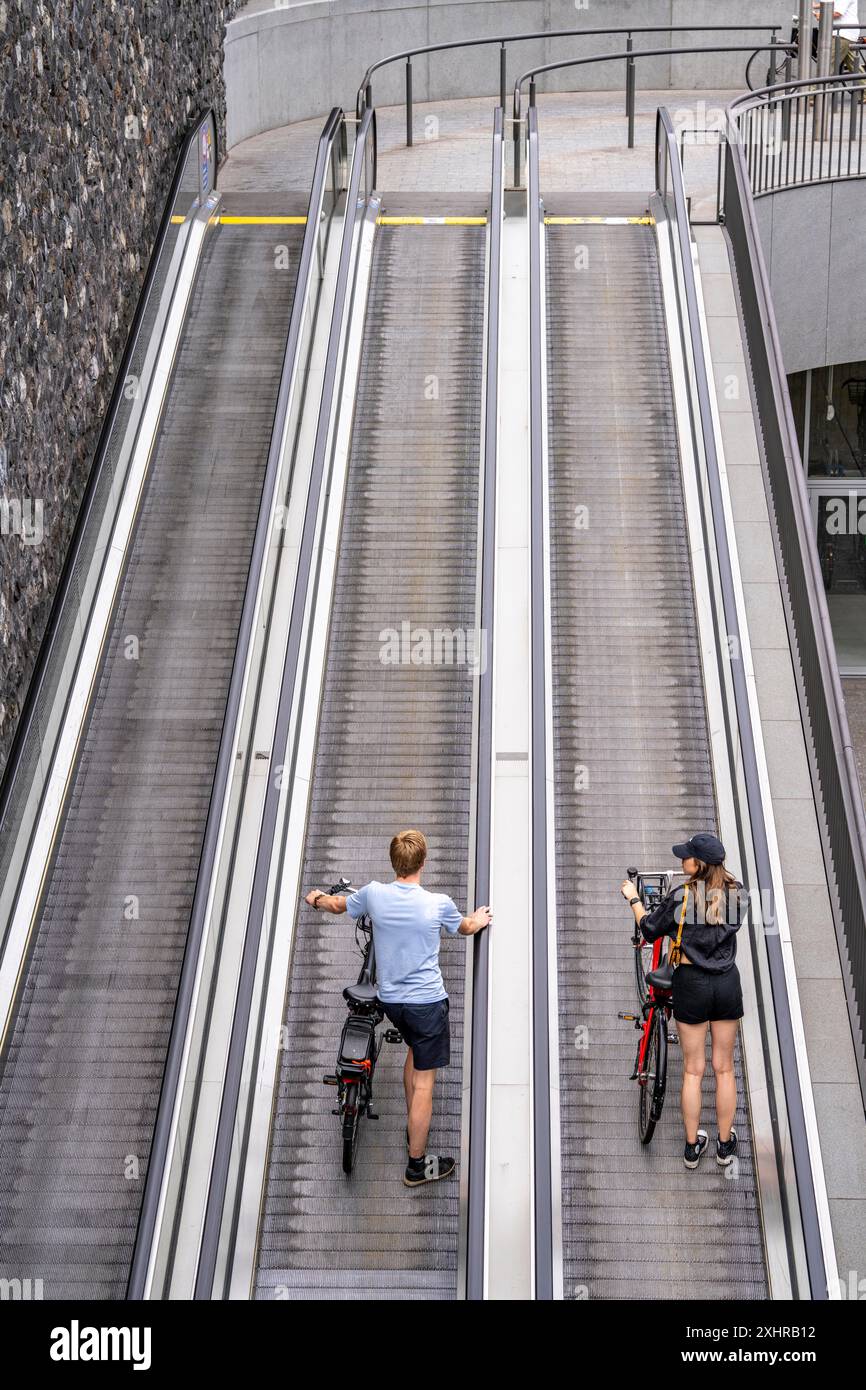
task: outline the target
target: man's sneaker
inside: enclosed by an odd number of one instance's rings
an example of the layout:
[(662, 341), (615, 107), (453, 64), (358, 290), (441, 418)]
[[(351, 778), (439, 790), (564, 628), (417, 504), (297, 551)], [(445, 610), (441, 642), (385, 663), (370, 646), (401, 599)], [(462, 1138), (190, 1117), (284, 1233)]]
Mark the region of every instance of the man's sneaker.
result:
[(455, 1171), (456, 1165), (455, 1159), (450, 1157), (431, 1155), (426, 1155), (418, 1160), (410, 1157), (403, 1178), (404, 1184), (411, 1187), (422, 1185), (448, 1177)]
[(686, 1142), (684, 1150), (684, 1164), (687, 1169), (696, 1169), (709, 1143), (707, 1132), (699, 1128), (697, 1135), (697, 1141), (693, 1144)]
[(722, 1166), (726, 1166), (731, 1163), (736, 1153), (737, 1147), (737, 1135), (735, 1130), (732, 1126), (729, 1140), (724, 1142), (717, 1136), (717, 1163)]

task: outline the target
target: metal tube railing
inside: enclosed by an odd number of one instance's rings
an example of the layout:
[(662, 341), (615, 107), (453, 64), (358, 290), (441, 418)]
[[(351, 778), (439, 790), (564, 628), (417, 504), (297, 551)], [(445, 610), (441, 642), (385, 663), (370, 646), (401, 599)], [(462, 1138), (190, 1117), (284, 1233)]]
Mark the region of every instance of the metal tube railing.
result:
[[(506, 104), (507, 45), (556, 38), (579, 38), (626, 35), (628, 45), (633, 47), (633, 36), (642, 34), (719, 32), (750, 33), (769, 33), (772, 44), (781, 24), (761, 24), (671, 25), (629, 26), (617, 28), (592, 28), (547, 30), (455, 40), (421, 46), (391, 54), (371, 65), (365, 73), (356, 95), (356, 115), (357, 119), (373, 104), (372, 80), (375, 73), (390, 65), (406, 62), (406, 115), (407, 145), (412, 146), (413, 99), (410, 61), (414, 58), (455, 50), (495, 45), (500, 46), (500, 104), (504, 111)], [(748, 52), (760, 51), (749, 47)]]
[(866, 162), (863, 155), (863, 98), (866, 93), (866, 72), (795, 80), (744, 95), (728, 106), (729, 137), (743, 149), (752, 196), (757, 198), (776, 191), (832, 179), (856, 178), (866, 176)]

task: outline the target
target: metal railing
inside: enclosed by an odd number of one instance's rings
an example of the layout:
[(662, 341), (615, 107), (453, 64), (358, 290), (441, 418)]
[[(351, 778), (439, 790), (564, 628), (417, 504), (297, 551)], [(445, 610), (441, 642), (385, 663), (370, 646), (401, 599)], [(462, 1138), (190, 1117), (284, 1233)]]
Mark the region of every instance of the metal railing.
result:
[[(493, 733), (493, 650), (496, 547), (496, 510), (501, 268), (504, 182), (504, 114), (501, 107), (495, 110), (494, 123), (490, 205), (488, 228), (482, 517), (480, 631), (487, 634), (487, 661), (479, 679), (474, 880), (474, 906), (490, 902)], [(487, 1094), (488, 1084), (489, 931), (475, 934), (472, 944), (472, 1013), (470, 1025), (470, 1084), (466, 1299), (479, 1302), (484, 1296), (485, 1243)]]
[(291, 720), (298, 679), (303, 679), (307, 661), (302, 651), (311, 589), (318, 576), (317, 548), (324, 546), (324, 533), (318, 529), (324, 483), (335, 445), (331, 427), (340, 389), (344, 318), (352, 292), (357, 227), (373, 189), (372, 169), (375, 140), (375, 111), (366, 111), (358, 128), (347, 188), (345, 217), (323, 373), (321, 399), (297, 564), (297, 570), (271, 750), (271, 767), (285, 769), (282, 778), (270, 776), (264, 799), (225, 1069), (195, 1284), (195, 1300), (207, 1300), (213, 1297), (233, 1152), (238, 1135), (237, 1122), (242, 1078), (260, 949), (267, 934), (267, 901), (281, 799), (292, 795), (300, 722)]
[(850, 733), (810, 511), (806, 482), (793, 418), (766, 267), (759, 237), (745, 146), (739, 140), (732, 115), (726, 148), (725, 223), (733, 252), (757, 410), (763, 442), (764, 463), (791, 649), (795, 659), (801, 716), (810, 736), (810, 765), (861, 1089), (866, 1104), (866, 824), (855, 753)]
[[(634, 79), (633, 44), (635, 35), (715, 32), (762, 33), (770, 35), (770, 46), (774, 46), (781, 24), (750, 24), (628, 26), (619, 28), (589, 28), (549, 30), (463, 39), (421, 46), (386, 56), (370, 66), (365, 73), (356, 95), (356, 118), (373, 105), (372, 79), (375, 73), (396, 63), (405, 63), (406, 145), (413, 146), (413, 60), (442, 52), (488, 46), (499, 46), (499, 104), (504, 112), (507, 108), (507, 45), (557, 38), (577, 38), (626, 36), (626, 52), (615, 56), (626, 63), (626, 116), (634, 114)], [(659, 50), (665, 56), (691, 50)], [(745, 52), (761, 51), (749, 46)]]
[[(682, 334), (694, 372), (694, 395), (687, 393), (695, 458), (704, 460), (709, 496), (709, 534), (704, 538), (708, 554), (711, 540), (717, 561), (722, 610), (715, 622), (719, 668), (729, 673), (734, 708), (726, 716), (732, 766), (741, 765), (758, 892), (752, 899), (769, 904), (775, 900), (772, 862), (764, 814), (761, 778), (744, 660), (725, 660), (717, 643), (726, 641), (731, 651), (743, 651), (716, 441), (709, 370), (705, 355), (692, 252), (688, 210), (675, 131), (667, 109), (658, 109), (656, 133), (656, 185), (667, 216), (673, 262), (678, 269), (677, 290)], [(796, 1177), (800, 1219), (812, 1299), (827, 1299), (827, 1277), (836, 1273), (825, 1268), (807, 1127), (781, 940), (778, 931), (765, 927), (764, 934), (787, 1115), (790, 1144)], [(789, 1238), (797, 1215), (780, 1180)], [(792, 1284), (796, 1288), (796, 1269), (790, 1248)], [(785, 1154), (776, 1152), (781, 1173)]]
[(260, 584), (274, 530), (274, 508), (290, 411), (297, 392), (310, 297), (321, 274), (323, 236), (327, 238), (340, 189), (345, 155), (345, 127), (342, 110), (334, 108), (328, 117), (318, 143), (306, 221), (265, 472), (208, 813), (154, 1131), (127, 1295), (129, 1299), (140, 1300), (145, 1294), (160, 1203), (207, 916), (225, 801), (232, 776), (236, 773), (235, 754), (246, 670), (253, 642)]
[(514, 146), (514, 174), (515, 186), (520, 182), (520, 129), (522, 87), (529, 82), (529, 103), (532, 108), (536, 105), (537, 79), (540, 75), (565, 69), (608, 62), (625, 61), (627, 65), (626, 114), (628, 126), (627, 144), (629, 149), (634, 147), (635, 106), (634, 101), (636, 59), (740, 52), (752, 54), (763, 51), (789, 53), (791, 44), (770, 42), (764, 45), (736, 45), (690, 46), (679, 48), (662, 48), (614, 53), (602, 53), (561, 60), (534, 66), (519, 75), (514, 84), (512, 118)]
[(215, 116), (211, 109), (195, 120), (184, 137), (122, 357), (49, 616), (0, 783), (0, 957), (5, 948), (17, 898), (17, 884), (39, 816), (57, 744), (75, 680), (90, 611), (102, 572), (105, 540), (116, 515), (153, 368), (152, 342), (157, 340), (166, 303), (173, 290), (172, 269), (186, 221), (196, 212), (201, 195), (200, 135), (210, 140), (209, 152), (215, 168), (217, 152)]
[(732, 102), (728, 108), (729, 135), (742, 149), (750, 188), (754, 197), (813, 183), (866, 176), (866, 154), (863, 147), (866, 74), (844, 74), (831, 77), (804, 79), (762, 89)]

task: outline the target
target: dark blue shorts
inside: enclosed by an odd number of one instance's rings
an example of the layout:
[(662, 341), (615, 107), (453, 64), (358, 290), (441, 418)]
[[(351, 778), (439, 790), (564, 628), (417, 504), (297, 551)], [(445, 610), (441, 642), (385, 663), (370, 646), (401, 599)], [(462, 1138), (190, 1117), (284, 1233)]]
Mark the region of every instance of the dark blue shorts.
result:
[(450, 1061), (449, 999), (424, 1004), (381, 1003), (389, 1020), (397, 1028), (412, 1051), (414, 1069), (419, 1070), (430, 1070), (448, 1066)]

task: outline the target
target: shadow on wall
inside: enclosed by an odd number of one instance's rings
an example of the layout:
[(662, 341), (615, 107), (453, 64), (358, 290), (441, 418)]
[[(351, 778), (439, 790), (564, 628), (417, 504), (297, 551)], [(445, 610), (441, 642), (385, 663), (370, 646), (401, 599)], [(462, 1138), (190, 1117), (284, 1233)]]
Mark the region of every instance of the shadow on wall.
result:
[(217, 109), (221, 146), (225, 149), (224, 26), (240, 6), (233, 0), (120, 0), (114, 5), (82, 6), (70, 0), (0, 0), (0, 531), (0, 767), (4, 763), (51, 604), (183, 134), (192, 118), (211, 103)]

